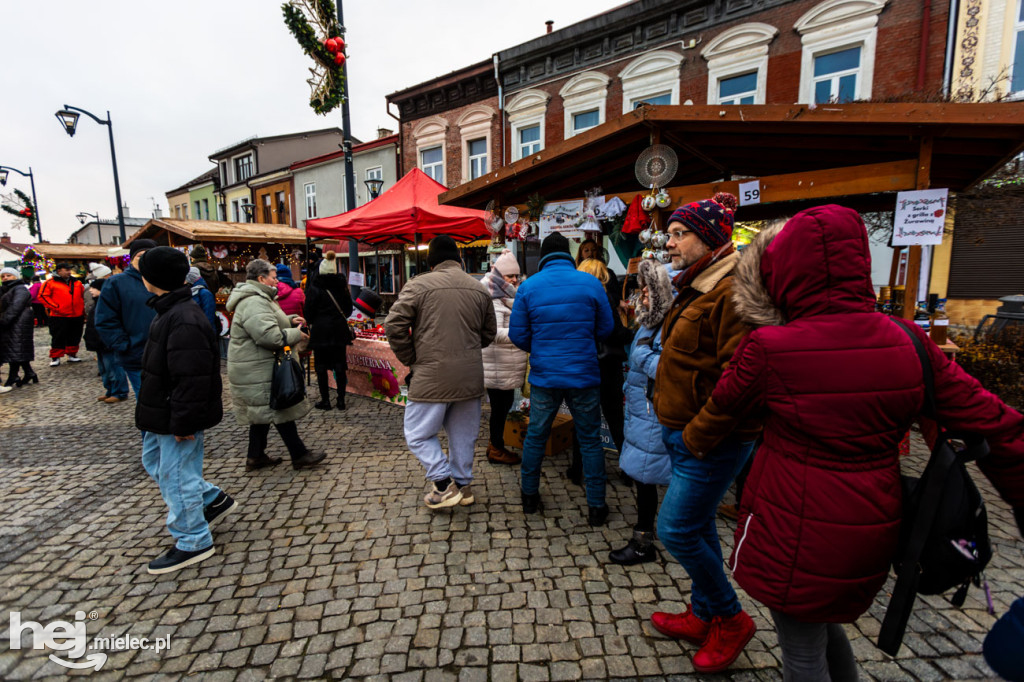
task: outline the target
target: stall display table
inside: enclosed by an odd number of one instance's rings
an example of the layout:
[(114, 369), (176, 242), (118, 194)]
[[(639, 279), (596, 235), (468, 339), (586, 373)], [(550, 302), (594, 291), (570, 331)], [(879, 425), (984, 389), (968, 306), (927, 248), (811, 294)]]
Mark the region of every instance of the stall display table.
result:
[[(398, 361), (386, 340), (380, 340), (357, 337), (347, 349), (347, 392), (370, 397), (404, 407), (407, 401), (407, 388), (405, 381), (410, 369)], [(332, 375), (331, 388), (337, 388)]]

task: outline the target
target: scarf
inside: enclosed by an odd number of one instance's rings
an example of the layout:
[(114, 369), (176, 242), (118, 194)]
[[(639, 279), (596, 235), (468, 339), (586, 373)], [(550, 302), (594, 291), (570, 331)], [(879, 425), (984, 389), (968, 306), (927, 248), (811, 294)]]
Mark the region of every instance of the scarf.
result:
[[(703, 257), (684, 270), (674, 278), (673, 285), (681, 297), (684, 288), (688, 287), (699, 275), (714, 263), (721, 258), (727, 256), (736, 250), (731, 241), (714, 251), (710, 251)], [(679, 303), (679, 297), (678, 295), (675, 302)]]
[(517, 287), (505, 281), (502, 275), (493, 268), (480, 280), (486, 287), (492, 299), (502, 299), (506, 306), (511, 308), (517, 291)]

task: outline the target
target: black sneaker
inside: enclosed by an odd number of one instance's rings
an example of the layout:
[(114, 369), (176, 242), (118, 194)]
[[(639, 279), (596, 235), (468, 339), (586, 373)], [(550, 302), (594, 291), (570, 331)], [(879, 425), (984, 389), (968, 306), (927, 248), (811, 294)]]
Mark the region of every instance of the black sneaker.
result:
[(212, 503), (204, 508), (204, 516), (207, 523), (212, 528), (216, 522), (223, 518), (227, 514), (237, 508), (239, 504), (222, 490)]
[(601, 507), (589, 507), (588, 519), (590, 527), (598, 527), (606, 525), (609, 513), (609, 509), (606, 505)]
[(615, 564), (627, 566), (656, 561), (659, 557), (656, 548), (652, 545), (653, 533), (649, 532), (634, 531), (633, 537), (625, 547), (619, 550), (613, 551), (609, 554), (610, 561)]
[(202, 561), (214, 555), (215, 550), (212, 544), (210, 547), (192, 552), (180, 550), (173, 546), (166, 554), (148, 563), (147, 570), (149, 574), (164, 574), (173, 572)]
[(526, 514), (534, 514), (540, 512), (543, 508), (540, 493), (530, 494), (523, 492), (521, 496), (523, 511)]
[(332, 405), (329, 400), (321, 400), (314, 404), (314, 408), (322, 410), (332, 410)]

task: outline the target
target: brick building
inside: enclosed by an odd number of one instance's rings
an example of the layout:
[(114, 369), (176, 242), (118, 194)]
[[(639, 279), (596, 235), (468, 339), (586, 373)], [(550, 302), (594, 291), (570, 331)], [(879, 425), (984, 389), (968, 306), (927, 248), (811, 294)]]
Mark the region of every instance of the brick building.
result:
[(499, 52), (490, 59), (388, 96), (388, 102), (397, 105), (400, 121), (402, 173), (417, 166), (449, 187), (457, 186), (643, 105), (828, 103), (834, 101), (930, 98), (942, 90), (946, 68), (945, 51), (948, 20), (946, 3), (898, 0), (638, 0)]

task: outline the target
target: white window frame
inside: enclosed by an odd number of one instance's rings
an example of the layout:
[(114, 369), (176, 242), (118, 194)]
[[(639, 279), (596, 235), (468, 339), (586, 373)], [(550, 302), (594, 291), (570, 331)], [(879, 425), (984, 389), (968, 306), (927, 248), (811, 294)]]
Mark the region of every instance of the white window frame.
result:
[(304, 183), (304, 191), (305, 219), (313, 219), (318, 218), (316, 200), (316, 185), (315, 181), (310, 183)]
[(573, 125), (573, 118), (575, 114), (584, 113), (594, 109), (598, 110), (598, 125), (603, 124), (606, 120), (607, 87), (611, 77), (598, 72), (588, 71), (575, 76), (568, 81), (559, 93), (563, 100), (564, 118), (564, 139), (568, 139), (582, 131), (575, 131)]
[(801, 36), (802, 50), (799, 103), (810, 104), (814, 102), (814, 57), (850, 48), (861, 47), (861, 60), (854, 99), (861, 100), (870, 98), (872, 94), (874, 65), (876, 52), (878, 15), (883, 11), (889, 0), (826, 0), (805, 13), (793, 26)]
[[(468, 167), (468, 172), (466, 176), (467, 181), (474, 180), (488, 173), (489, 171), (488, 161), (490, 156), (487, 147), (487, 138), (474, 138), (466, 141), (466, 152)], [(483, 142), (484, 148), (483, 153), (477, 154), (472, 154), (470, 147), (475, 142)]]
[(1024, 87), (1020, 90), (1012, 91), (1012, 86), (1014, 74), (1014, 69), (1018, 66), (1024, 70), (1024, 54), (1016, 54), (1016, 48), (1018, 35), (1024, 31), (1024, 17), (1021, 16), (1024, 11), (1024, 0), (1018, 0), (1015, 6), (1013, 7), (1014, 13), (1011, 20), (1012, 27), (1009, 34), (1010, 48), (1008, 90), (1008, 95), (1010, 99), (1017, 100), (1024, 99)]
[(727, 30), (717, 36), (702, 50), (701, 55), (708, 63), (708, 81), (707, 104), (712, 105), (720, 104), (720, 84), (722, 80), (757, 71), (757, 83), (753, 104), (765, 104), (769, 46), (779, 32), (778, 28), (764, 23), (750, 22)]
[(539, 148), (537, 153), (544, 150), (545, 130), (545, 121), (548, 104), (551, 96), (547, 93), (539, 90), (527, 90), (516, 94), (507, 104), (505, 110), (510, 124), (512, 145), (511, 154), (513, 162), (524, 158), (519, 140), (519, 132), (523, 129), (539, 126)]
[(232, 218), (232, 222), (239, 223), (244, 222), (244, 217), (240, 207), (240, 203), (238, 199), (231, 200)]
[[(818, 84), (824, 82), (830, 82), (830, 97), (827, 103), (843, 103), (838, 101), (839, 87), (839, 82), (841, 78), (852, 75), (856, 77), (855, 83), (859, 84), (862, 79), (863, 63), (863, 48), (857, 45), (842, 49), (835, 51), (815, 53), (814, 60), (832, 54), (850, 49), (854, 49), (861, 48), (860, 58), (860, 62), (857, 67), (839, 71), (831, 72), (823, 76), (812, 76), (811, 88), (812, 98), (815, 97)], [(854, 99), (856, 99), (856, 87)], [(819, 102), (816, 104), (823, 104), (823, 102)]]
[(446, 177), (446, 139), (449, 122), (439, 117), (431, 117), (421, 122), (414, 130), (412, 135), (415, 143), (416, 153), (416, 166), (425, 172), (422, 160), (422, 152), (438, 146), (441, 148), (441, 175), (444, 179), (441, 184), (447, 186)]
[(375, 166), (377, 167), (367, 168), (365, 175), (366, 175), (365, 179), (368, 180), (376, 179), (383, 180), (383, 166)]
[(672, 106), (679, 104), (681, 66), (684, 59), (683, 55), (666, 50), (659, 50), (641, 56), (629, 63), (619, 74), (622, 83), (623, 97), (623, 113), (633, 110), (637, 102), (659, 95), (670, 94)]
[[(430, 177), (443, 185), (446, 184), (437, 179), (433, 171), (427, 169), (432, 169), (436, 167), (440, 167), (440, 174), (443, 179), (445, 177), (444, 172), (445, 165), (444, 160), (444, 145), (434, 145), (436, 146), (429, 147), (419, 150), (420, 158), (420, 169)], [(441, 161), (434, 163), (428, 165), (424, 163), (422, 156), (424, 152), (433, 150), (435, 149), (439, 149), (441, 153)]]
[(471, 178), (468, 142), (484, 138), (487, 151), (487, 158), (480, 176), (487, 174), (491, 171), (492, 127), (496, 114), (494, 109), (485, 105), (470, 106), (455, 122), (460, 131), (461, 183), (469, 182)]

